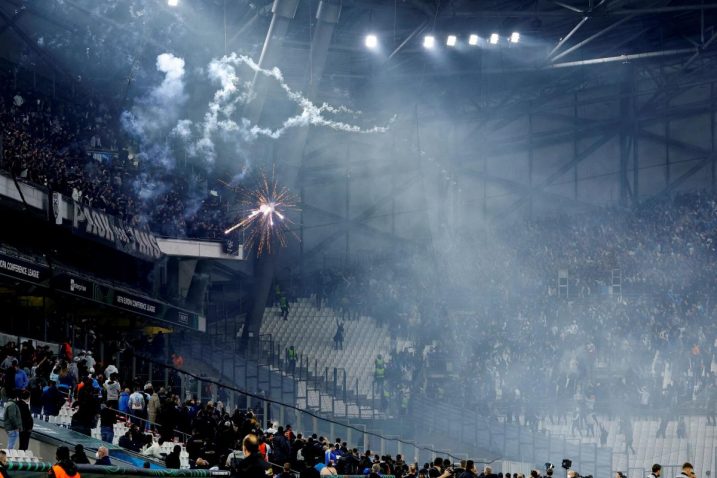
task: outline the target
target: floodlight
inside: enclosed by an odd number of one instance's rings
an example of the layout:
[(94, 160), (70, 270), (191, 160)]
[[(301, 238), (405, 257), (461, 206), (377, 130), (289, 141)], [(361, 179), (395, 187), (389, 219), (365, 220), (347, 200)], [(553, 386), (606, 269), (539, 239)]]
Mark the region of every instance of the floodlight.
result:
[(489, 40), (490, 44), (494, 45), (498, 44), (499, 40), (499, 34), (495, 33), (492, 33), (489, 38)]
[(457, 38), (456, 35), (449, 35), (446, 40), (446, 45), (451, 47), (455, 46), (457, 42)]
[(178, 5), (178, 0), (167, 0), (167, 2), (168, 6), (175, 7)]
[(468, 44), (474, 46), (478, 44), (478, 42), (479, 38), (477, 34), (471, 34), (469, 37), (469, 39)]
[(435, 44), (435, 40), (434, 36), (430, 35), (426, 35), (425, 37), (424, 35), (423, 46), (424, 48), (431, 49), (433, 48)]
[(510, 42), (513, 43), (519, 43), (520, 39), (520, 33), (518, 32), (513, 32), (510, 37)]
[(372, 34), (368, 34), (365, 38), (365, 46), (370, 49), (375, 49), (378, 45), (378, 39), (376, 35)]

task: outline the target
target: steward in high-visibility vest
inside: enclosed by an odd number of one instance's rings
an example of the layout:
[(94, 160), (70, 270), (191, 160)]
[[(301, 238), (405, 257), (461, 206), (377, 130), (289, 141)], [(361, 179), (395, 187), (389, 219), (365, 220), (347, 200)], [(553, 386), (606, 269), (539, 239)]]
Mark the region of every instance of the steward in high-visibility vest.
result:
[(80, 474), (77, 469), (76, 465), (70, 459), (70, 452), (68, 447), (64, 446), (57, 447), (56, 455), (57, 463), (52, 466), (48, 473), (49, 478), (80, 478)]
[(375, 360), (375, 381), (383, 381), (385, 376), (385, 363), (381, 354), (379, 354)]

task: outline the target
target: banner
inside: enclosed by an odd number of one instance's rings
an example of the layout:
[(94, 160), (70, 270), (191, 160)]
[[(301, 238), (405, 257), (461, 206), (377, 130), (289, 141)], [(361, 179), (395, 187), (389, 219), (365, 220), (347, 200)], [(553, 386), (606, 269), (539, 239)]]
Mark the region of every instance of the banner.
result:
[(117, 307), (134, 312), (153, 317), (157, 317), (162, 310), (162, 304), (153, 301), (145, 298), (125, 293), (124, 292), (115, 290), (113, 304)]
[(26, 261), (4, 254), (0, 253), (0, 274), (26, 281), (34, 283), (41, 283), (49, 278), (49, 268)]
[(57, 192), (52, 192), (52, 212), (54, 220), (56, 225), (62, 225), (63, 218), (66, 214), (66, 202), (62, 200), (62, 195)]
[(100, 284), (94, 282), (92, 299), (99, 302), (127, 311), (143, 316), (196, 330), (205, 331), (205, 322), (197, 313), (184, 310), (162, 302), (137, 294), (128, 293), (123, 290)]
[(90, 299), (94, 299), (94, 282), (69, 274), (61, 273), (54, 277), (52, 281), (53, 286), (56, 290), (78, 296)]
[(74, 202), (73, 229), (76, 233), (88, 235), (95, 239), (103, 241), (124, 252), (143, 259), (158, 259), (162, 253), (153, 234), (147, 230), (143, 230), (126, 224), (121, 220), (113, 216)]

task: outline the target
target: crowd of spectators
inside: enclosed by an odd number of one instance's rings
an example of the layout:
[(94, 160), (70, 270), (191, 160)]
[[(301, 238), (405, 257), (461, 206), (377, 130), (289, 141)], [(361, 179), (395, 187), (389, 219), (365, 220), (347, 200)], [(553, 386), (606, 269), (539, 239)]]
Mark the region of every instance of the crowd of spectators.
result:
[[(405, 253), (359, 267), (320, 271), (307, 290), (317, 295), (317, 304), (329, 305), (348, 318), (360, 312), (389, 325), (389, 333), (412, 339), (413, 347), (392, 353), (385, 372), (388, 403), (401, 404), (409, 397), (441, 398), (452, 395), (454, 406), (516, 420), (537, 428), (541, 419), (572, 420), (575, 433), (599, 434), (601, 425), (594, 420), (596, 413), (627, 417), (639, 414), (666, 416), (677, 413), (707, 413), (712, 424), (717, 403), (717, 327), (715, 323), (717, 284), (713, 279), (717, 270), (717, 195), (707, 192), (694, 192), (657, 200), (632, 211), (607, 210), (577, 217), (566, 216), (524, 222), (519, 226), (456, 239), (437, 253), (436, 268), (428, 267), (426, 257), (414, 257)], [(567, 275), (567, 283), (559, 284), (560, 271)], [(477, 245), (475, 237), (485, 238)]]
[(204, 171), (176, 165), (168, 169), (166, 163), (136, 150), (130, 138), (126, 137), (118, 126), (118, 114), (105, 103), (90, 99), (77, 103), (58, 99), (34, 90), (16, 86), (12, 72), (1, 71), (0, 79), (0, 167), (21, 179), (60, 192), (78, 202), (111, 214), (133, 226), (148, 227), (154, 232), (165, 236), (222, 239), (224, 226), (228, 223), (226, 203), (218, 193), (209, 191)]
[[(5, 426), (9, 424), (16, 403), (25, 404), (36, 419), (57, 416), (66, 405), (74, 409), (70, 429), (89, 435), (93, 427), (100, 426), (102, 440), (113, 443), (115, 423), (127, 420), (127, 432), (117, 440), (119, 446), (164, 464), (169, 468), (180, 468), (180, 453), (186, 450), (190, 467), (194, 469), (226, 469), (236, 476), (251, 477), (261, 476), (308, 477), (363, 474), (375, 478), (386, 474), (400, 477), (447, 478), (461, 475), (473, 462), (463, 463), (461, 468), (445, 460), (424, 464), (422, 468), (405, 462), (402, 456), (378, 455), (369, 450), (361, 451), (340, 438), (333, 440), (327, 437), (296, 432), (289, 423), (281, 427), (276, 421), (263, 428), (258, 416), (252, 410), (228, 409), (218, 394), (211, 395), (202, 403), (193, 396), (183, 401), (171, 386), (161, 387), (135, 379), (122, 384), (119, 377), (131, 376), (111, 363), (99, 363), (89, 351), (75, 351), (65, 342), (55, 354), (48, 346), (34, 347), (31, 341), (23, 342), (20, 348), (10, 340), (0, 351)], [(57, 461), (68, 467), (91, 463), (82, 445), (76, 445), (74, 455), (66, 448), (58, 449)], [(95, 465), (111, 465), (107, 447), (100, 446), (95, 456)], [(143, 350), (149, 353), (160, 353), (164, 339), (159, 335), (153, 338)], [(164, 451), (164, 443), (173, 443), (171, 452)], [(17, 445), (14, 440), (9, 447)]]

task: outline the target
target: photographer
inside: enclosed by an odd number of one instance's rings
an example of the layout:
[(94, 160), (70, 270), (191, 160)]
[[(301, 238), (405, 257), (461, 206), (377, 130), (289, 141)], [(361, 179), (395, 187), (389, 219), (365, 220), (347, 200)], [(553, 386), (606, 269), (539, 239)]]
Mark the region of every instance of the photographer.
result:
[(648, 478), (660, 478), (661, 474), (661, 465), (659, 464), (653, 464), (650, 475), (648, 475)]

